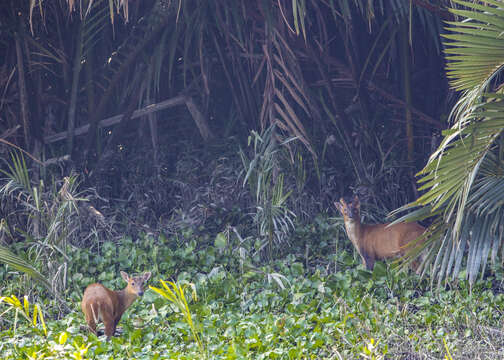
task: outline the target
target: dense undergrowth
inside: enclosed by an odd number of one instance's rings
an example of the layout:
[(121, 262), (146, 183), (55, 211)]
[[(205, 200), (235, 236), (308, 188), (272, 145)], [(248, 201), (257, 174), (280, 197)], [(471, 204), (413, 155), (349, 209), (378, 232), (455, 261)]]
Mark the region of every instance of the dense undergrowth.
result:
[[(297, 230), (293, 246), (300, 249), (298, 255), (290, 254), (265, 266), (255, 267), (252, 260), (233, 252), (239, 239), (221, 234), (214, 239), (188, 231), (175, 239), (162, 236), (144, 235), (137, 239), (124, 238), (117, 242), (106, 242), (97, 250), (74, 248), (69, 252), (71, 277), (65, 295), (74, 311), (57, 320), (48, 301), (38, 302), (43, 307), (47, 336), (39, 320), (35, 325), (7, 304), (2, 304), (2, 313), (0, 351), (2, 359), (51, 359), (74, 358), (117, 359), (200, 359), (271, 359), (415, 359), (454, 358), (496, 359), (504, 356), (501, 318), (504, 300), (499, 281), (491, 277), (479, 282), (470, 290), (464, 281), (445, 289), (431, 290), (428, 282), (413, 275), (406, 275), (379, 263), (372, 274), (364, 270), (352, 252), (343, 247), (335, 253), (334, 242), (326, 241), (331, 228), (320, 218), (319, 225)], [(90, 282), (99, 281), (112, 289), (124, 287), (119, 274), (120, 269), (132, 272), (153, 271), (151, 286), (161, 287), (159, 280), (173, 280), (180, 286), (191, 283), (194, 287), (185, 287), (185, 294), (196, 330), (201, 338), (202, 347), (198, 346), (187, 322), (177, 306), (150, 290), (127, 311), (119, 325), (123, 332), (108, 343), (103, 336), (97, 337), (81, 329), (85, 322), (79, 306), (83, 290)], [(1, 268), (2, 295), (24, 294), (18, 274)], [(307, 254), (303, 251), (308, 233), (322, 240)], [(319, 259), (323, 254), (334, 262), (323, 264)]]
[[(365, 270), (343, 230), (341, 218), (330, 218), (332, 201), (343, 194), (329, 168), (321, 170), (320, 186), (314, 186), (315, 175), (306, 169), (306, 162), (300, 152), (289, 161), (288, 152), (264, 134), (251, 138), (255, 145), (239, 153), (223, 153), (216, 161), (203, 151), (180, 154), (176, 161), (166, 161), (157, 175), (151, 174), (147, 163), (140, 158), (127, 163), (117, 189), (107, 192), (110, 181), (81, 192), (78, 176), (73, 175), (46, 183), (32, 179), (22, 157), (13, 156), (1, 189), (0, 260), (8, 266), (0, 266), (0, 355), (2, 359), (271, 359), (494, 359), (504, 357), (504, 339), (501, 320), (504, 300), (501, 271), (487, 272), (486, 277), (470, 287), (461, 272), (458, 280), (439, 287), (437, 278), (419, 278), (378, 263), (372, 273)], [(99, 282), (112, 289), (122, 289), (121, 269), (130, 273), (153, 271), (150, 285), (159, 291), (149, 290), (127, 310), (119, 325), (121, 332), (109, 342), (86, 331), (80, 301), (86, 285)], [(363, 214), (365, 222), (381, 222), (388, 210), (407, 202), (405, 194), (398, 191), (396, 172), (387, 172), (389, 181), (380, 181), (385, 200), (369, 194)], [(117, 179), (109, 173), (107, 179)]]
[[(78, 177), (70, 176), (47, 187), (42, 181), (35, 187), (22, 158), (14, 157), (2, 189), (2, 248), (20, 257), (12, 260), (8, 252), (0, 254), (5, 266), (0, 267), (0, 358), (5, 359), (299, 359), (493, 359), (504, 357), (504, 339), (501, 320), (504, 298), (501, 273), (497, 270), (470, 287), (461, 272), (458, 280), (437, 289), (437, 279), (421, 278), (378, 263), (372, 273), (365, 270), (344, 232), (341, 219), (329, 217), (330, 194), (338, 193), (326, 183), (319, 194), (303, 190), (308, 181), (304, 171), (282, 177), (271, 170), (282, 152), (269, 146), (242, 154), (242, 165), (237, 155), (209, 163), (188, 155), (176, 162), (176, 178), (143, 176), (141, 171), (125, 183), (123, 190), (132, 193), (127, 200), (100, 195), (93, 189), (78, 193)], [(160, 289), (159, 293), (150, 289), (128, 309), (119, 324), (120, 333), (110, 341), (86, 332), (80, 301), (86, 285), (99, 282), (112, 289), (119, 289), (125, 286), (119, 274), (122, 269), (129, 273), (152, 271), (151, 286)], [(369, 199), (363, 215), (366, 221), (380, 221), (389, 207)], [(44, 282), (32, 274), (39, 273), (48, 277)], [(404, 203), (399, 196), (392, 202)], [(173, 296), (164, 297), (171, 290)]]

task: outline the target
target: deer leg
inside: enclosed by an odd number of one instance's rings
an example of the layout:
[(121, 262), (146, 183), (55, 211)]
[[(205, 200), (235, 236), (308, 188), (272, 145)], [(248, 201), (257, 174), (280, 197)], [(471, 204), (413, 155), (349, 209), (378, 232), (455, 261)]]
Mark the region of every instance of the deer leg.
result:
[(85, 319), (88, 326), (89, 331), (96, 335), (97, 335), (96, 326), (97, 318), (95, 317), (93, 312), (94, 310), (92, 306), (92, 304), (88, 309), (85, 314)]
[(97, 336), (96, 325), (96, 323), (92, 319), (87, 321), (89, 331), (95, 335)]
[(375, 259), (373, 257), (367, 256), (363, 256), (363, 262), (366, 267), (366, 269), (372, 271), (374, 267)]
[(109, 340), (111, 336), (114, 336), (116, 327), (116, 322), (112, 315), (112, 311), (105, 311), (103, 315), (102, 314), (103, 320), (102, 318), (105, 328), (105, 335), (107, 336), (107, 340)]

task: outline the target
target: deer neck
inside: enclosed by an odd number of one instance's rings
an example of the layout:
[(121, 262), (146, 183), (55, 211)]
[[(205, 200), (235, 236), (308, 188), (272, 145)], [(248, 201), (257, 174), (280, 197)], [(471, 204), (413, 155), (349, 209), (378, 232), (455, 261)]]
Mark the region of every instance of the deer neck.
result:
[(127, 291), (127, 287), (125, 289), (117, 291), (117, 295), (119, 302), (120, 308), (123, 312), (136, 300), (137, 296), (136, 294), (133, 294)]
[(363, 231), (362, 225), (359, 220), (353, 220), (349, 219), (345, 221), (345, 227), (349, 238), (353, 244), (357, 249), (360, 253), (361, 246), (361, 242), (359, 241), (362, 237)]

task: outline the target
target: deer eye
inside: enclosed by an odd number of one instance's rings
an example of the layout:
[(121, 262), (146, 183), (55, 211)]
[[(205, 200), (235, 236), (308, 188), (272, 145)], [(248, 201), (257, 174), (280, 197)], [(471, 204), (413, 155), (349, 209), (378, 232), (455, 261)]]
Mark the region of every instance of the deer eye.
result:
[(133, 282), (130, 284), (133, 286), (136, 284)]

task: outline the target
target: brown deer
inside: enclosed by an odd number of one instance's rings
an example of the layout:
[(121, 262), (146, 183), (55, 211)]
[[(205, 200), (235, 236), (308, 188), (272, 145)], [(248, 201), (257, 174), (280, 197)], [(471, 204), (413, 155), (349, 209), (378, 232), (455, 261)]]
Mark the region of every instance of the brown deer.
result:
[[(362, 224), (360, 220), (360, 202), (356, 195), (353, 200), (348, 203), (342, 198), (334, 204), (339, 211), (343, 216), (347, 235), (359, 253), (365, 266), (369, 270), (373, 270), (375, 261), (402, 256), (412, 249), (423, 244), (425, 238), (421, 237), (425, 230), (424, 227), (415, 222), (407, 223), (400, 223), (392, 225), (386, 224)], [(412, 261), (411, 266), (415, 271), (420, 264), (416, 261)]]
[(97, 336), (96, 326), (99, 321), (103, 321), (105, 328), (105, 334), (109, 340), (115, 333), (116, 327), (126, 309), (131, 305), (138, 296), (142, 296), (144, 292), (144, 285), (151, 276), (151, 272), (145, 272), (143, 275), (135, 277), (129, 277), (125, 271), (120, 271), (122, 278), (127, 282), (127, 286), (123, 289), (118, 291), (113, 291), (98, 283), (91, 284), (85, 290), (81, 304), (89, 330)]

